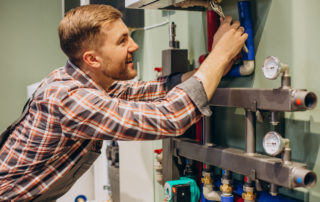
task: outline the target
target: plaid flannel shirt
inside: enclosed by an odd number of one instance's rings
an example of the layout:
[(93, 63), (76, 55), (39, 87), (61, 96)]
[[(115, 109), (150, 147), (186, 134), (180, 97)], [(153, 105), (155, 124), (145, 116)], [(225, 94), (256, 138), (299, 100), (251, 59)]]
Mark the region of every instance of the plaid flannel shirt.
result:
[(189, 127), (200, 119), (201, 115), (200, 110), (185, 91), (183, 86), (172, 88), (168, 77), (162, 77), (155, 81), (145, 82), (121, 81), (115, 82), (106, 92), (77, 67), (68, 62), (66, 66), (55, 70), (44, 79), (35, 94), (28, 113), (24, 120), (20, 123), (9, 137), (0, 152), (0, 200), (27, 201), (44, 192), (54, 183), (65, 175), (88, 150), (87, 146), (89, 142), (94, 145), (96, 150), (100, 150), (102, 140), (153, 140), (178, 136), (184, 133)]

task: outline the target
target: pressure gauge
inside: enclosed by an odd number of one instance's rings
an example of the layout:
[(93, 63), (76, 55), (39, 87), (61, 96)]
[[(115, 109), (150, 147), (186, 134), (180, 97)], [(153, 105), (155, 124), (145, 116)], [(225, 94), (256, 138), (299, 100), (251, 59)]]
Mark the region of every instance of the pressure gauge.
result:
[(273, 80), (277, 78), (280, 73), (280, 63), (279, 59), (273, 56), (268, 56), (265, 60), (262, 68), (264, 75), (267, 79)]
[(263, 141), (263, 147), (265, 151), (268, 155), (275, 156), (279, 154), (283, 151), (284, 145), (284, 139), (278, 133), (274, 131), (270, 131), (264, 136)]

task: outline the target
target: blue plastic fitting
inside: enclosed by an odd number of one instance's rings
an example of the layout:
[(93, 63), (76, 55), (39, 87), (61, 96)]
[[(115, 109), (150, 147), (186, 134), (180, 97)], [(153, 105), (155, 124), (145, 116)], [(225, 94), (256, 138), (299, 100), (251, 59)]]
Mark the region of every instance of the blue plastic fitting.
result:
[(225, 196), (221, 195), (221, 202), (233, 202), (234, 200), (233, 194), (232, 196)]

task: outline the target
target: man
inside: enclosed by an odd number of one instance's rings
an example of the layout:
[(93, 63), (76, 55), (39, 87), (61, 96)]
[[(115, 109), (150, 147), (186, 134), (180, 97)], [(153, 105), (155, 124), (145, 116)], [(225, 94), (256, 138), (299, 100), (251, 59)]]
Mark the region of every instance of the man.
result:
[(14, 129), (2, 147), (0, 153), (0, 201), (54, 201), (70, 189), (73, 184), (90, 166), (100, 153), (102, 140), (151, 140), (179, 136), (204, 115), (210, 115), (211, 111), (207, 105), (224, 73), (228, 71), (233, 59), (240, 51), (247, 37), (238, 21), (233, 23), (231, 18), (227, 17), (223, 22), (215, 38), (212, 51), (197, 72), (190, 72), (182, 75), (178, 74), (160, 78), (156, 81), (144, 82), (126, 81), (137, 76), (132, 60), (132, 54), (138, 49), (138, 45), (131, 38), (125, 25), (121, 19), (121, 13), (112, 7), (103, 5), (89, 5), (74, 9), (67, 13), (59, 26), (59, 34), (61, 47), (69, 59), (65, 67), (57, 69), (44, 79), (26, 108), (26, 114), (22, 120)]

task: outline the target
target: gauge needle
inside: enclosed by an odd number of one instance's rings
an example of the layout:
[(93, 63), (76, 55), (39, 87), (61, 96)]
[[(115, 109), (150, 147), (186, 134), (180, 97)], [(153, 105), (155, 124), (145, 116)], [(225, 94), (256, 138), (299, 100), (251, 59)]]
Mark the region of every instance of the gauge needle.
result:
[[(222, 7), (214, 0), (215, 1), (210, 1), (210, 4), (213, 10), (214, 11), (221, 17), (222, 17), (224, 20), (225, 16), (223, 12)], [(246, 45), (247, 44), (244, 44), (243, 49), (247, 54), (249, 51)]]

